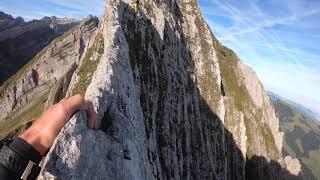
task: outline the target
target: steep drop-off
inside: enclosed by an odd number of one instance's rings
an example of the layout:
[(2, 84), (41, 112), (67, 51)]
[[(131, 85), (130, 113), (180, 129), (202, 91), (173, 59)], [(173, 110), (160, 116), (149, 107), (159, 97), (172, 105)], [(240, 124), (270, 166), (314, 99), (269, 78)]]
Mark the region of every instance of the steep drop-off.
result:
[[(301, 161), (303, 178), (309, 180), (316, 179), (320, 179), (320, 174), (319, 170), (320, 164), (320, 126), (318, 121), (313, 117), (313, 113), (309, 114), (306, 113), (310, 111), (304, 111), (305, 107), (301, 110), (291, 104), (291, 102), (288, 102), (284, 99), (274, 94), (269, 94), (270, 98), (274, 105), (276, 113), (280, 120), (280, 127), (284, 133), (284, 141), (283, 154), (298, 158)], [(301, 107), (301, 105), (298, 106)]]
[(71, 179), (107, 178), (114, 179), (256, 179), (270, 179), (299, 178), (300, 166), (299, 161), (290, 157), (282, 158), (282, 134), (279, 130), (279, 121), (276, 117), (274, 110), (262, 86), (254, 72), (239, 61), (236, 55), (217, 41), (202, 18), (196, 0), (172, 1), (143, 1), (139, 13), (135, 14), (126, 1), (111, 0), (107, 2), (105, 13), (95, 34), (92, 38), (71, 81), (67, 95), (79, 93), (94, 102), (101, 126), (99, 131), (87, 130), (84, 113), (77, 113), (62, 131), (45, 160), (43, 171), (40, 178), (50, 178), (55, 177)]
[[(89, 17), (77, 27), (67, 32), (63, 35), (56, 39), (39, 53), (26, 65), (6, 81), (4, 83), (0, 88), (0, 140), (6, 137), (19, 133), (23, 126), (40, 116), (43, 111), (50, 105), (56, 102), (65, 95), (71, 78), (76, 67), (79, 62), (87, 43), (98, 24), (98, 19), (93, 17)], [(56, 92), (60, 92), (60, 98), (58, 93)]]
[(66, 32), (74, 27), (80, 23), (80, 21), (72, 19), (63, 19), (55, 17), (46, 17), (40, 20), (34, 20), (26, 22), (20, 17), (15, 18), (0, 11), (0, 85), (11, 76), (17, 72), (21, 68), (26, 64), (38, 53), (49, 44), (52, 40)]
[[(42, 82), (50, 82), (50, 94), (43, 99), (49, 105), (66, 96), (81, 94), (93, 102), (99, 119), (100, 130), (95, 131), (86, 128), (86, 118), (84, 112), (76, 113), (59, 135), (44, 161), (39, 179), (201, 179), (300, 179), (300, 161), (289, 156), (282, 158), (282, 149), (283, 133), (279, 131), (279, 121), (269, 100), (254, 71), (242, 63), (232, 51), (222, 45), (213, 35), (202, 17), (196, 0), (181, 0), (177, 1), (159, 0), (143, 0), (139, 14), (133, 11), (126, 0), (107, 0), (105, 11), (97, 29), (92, 34), (75, 40), (71, 47), (76, 49), (75, 57), (69, 49), (61, 48), (67, 52), (62, 57), (71, 61), (60, 61), (58, 58), (47, 61), (52, 51), (46, 49), (38, 55), (42, 60), (51, 64), (42, 63), (42, 72), (34, 65), (21, 77), (17, 75), (11, 79), (11, 85), (2, 87), (1, 103), (6, 104), (0, 111), (6, 123), (16, 122), (11, 113), (20, 108), (24, 109), (30, 101), (29, 95), (23, 96), (21, 92), (39, 93)], [(64, 36), (59, 38), (63, 42), (75, 36)], [(53, 79), (37, 80), (41, 77), (51, 77), (58, 76)], [(61, 66), (65, 70), (60, 73), (53, 73), (61, 70)], [(69, 62), (66, 64), (54, 64), (61, 62)], [(35, 112), (29, 108), (27, 112)]]

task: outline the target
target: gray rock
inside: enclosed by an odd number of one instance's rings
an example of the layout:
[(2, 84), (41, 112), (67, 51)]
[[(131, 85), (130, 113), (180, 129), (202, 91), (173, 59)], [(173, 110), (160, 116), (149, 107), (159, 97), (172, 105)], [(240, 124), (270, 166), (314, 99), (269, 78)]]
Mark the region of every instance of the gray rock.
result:
[[(243, 64), (232, 51), (221, 45), (213, 35), (201, 16), (197, 3), (191, 0), (173, 1), (143, 1), (141, 10), (137, 15), (132, 11), (127, 1), (117, 0), (109, 0), (106, 5), (105, 13), (95, 34), (90, 40), (79, 66), (72, 78), (67, 95), (80, 93), (93, 102), (99, 118), (100, 130), (94, 131), (86, 128), (86, 118), (83, 112), (77, 113), (62, 131), (45, 159), (39, 179), (206, 179), (243, 179), (253, 177), (275, 179), (292, 177), (292, 173), (300, 175), (296, 160), (293, 164), (283, 160), (281, 152), (283, 134), (279, 130), (279, 122), (260, 82), (254, 72)], [(267, 169), (260, 172), (259, 167)]]
[[(95, 131), (86, 127), (87, 120), (84, 112), (77, 112), (60, 133), (42, 164), (43, 169), (38, 179), (256, 179), (277, 179), (300, 178), (300, 162), (289, 157), (283, 158), (281, 153), (283, 137), (283, 133), (279, 131), (279, 122), (260, 82), (255, 73), (241, 62), (234, 52), (224, 46), (216, 39), (203, 19), (196, 0), (167, 1), (163, 0), (157, 1), (147, 0), (142, 2), (140, 12), (135, 14), (129, 5), (129, 0), (107, 0), (104, 14), (97, 29), (81, 26), (71, 34), (63, 36), (44, 50), (38, 63), (32, 64), (31, 68), (9, 86), (1, 97), (1, 101), (6, 106), (0, 109), (1, 114), (4, 118), (18, 108), (23, 108), (34, 96), (45, 89), (50, 92), (45, 99), (47, 107), (62, 97), (81, 94), (93, 102), (98, 118), (100, 129)], [(49, 59), (62, 50), (67, 50), (63, 61)]]

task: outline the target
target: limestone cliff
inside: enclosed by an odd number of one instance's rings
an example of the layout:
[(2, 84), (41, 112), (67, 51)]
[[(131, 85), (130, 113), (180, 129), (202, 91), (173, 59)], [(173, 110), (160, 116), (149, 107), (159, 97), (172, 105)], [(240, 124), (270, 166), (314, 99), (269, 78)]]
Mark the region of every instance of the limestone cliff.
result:
[[(219, 43), (203, 19), (196, 0), (156, 0), (143, 0), (139, 14), (134, 13), (126, 0), (107, 0), (105, 12), (97, 29), (89, 40), (84, 52), (67, 88), (66, 96), (80, 93), (93, 102), (99, 120), (100, 130), (96, 131), (88, 129), (84, 112), (76, 113), (59, 135), (43, 163), (44, 168), (38, 179), (186, 179), (269, 179), (300, 178), (299, 161), (288, 157), (285, 161), (281, 154), (283, 134), (279, 130), (279, 122), (262, 86), (255, 73), (241, 62), (233, 52)], [(56, 97), (63, 97), (65, 94), (60, 91), (51, 93)]]
[(62, 36), (56, 39), (38, 54), (26, 65), (13, 76), (5, 82), (0, 88), (0, 100), (1, 104), (0, 109), (0, 140), (9, 134), (8, 133), (33, 120), (41, 114), (45, 108), (46, 104), (50, 105), (56, 101), (55, 98), (56, 91), (66, 91), (68, 87), (70, 79), (76, 67), (79, 62), (87, 43), (98, 24), (98, 18), (90, 17), (82, 23), (76, 28), (69, 31)]

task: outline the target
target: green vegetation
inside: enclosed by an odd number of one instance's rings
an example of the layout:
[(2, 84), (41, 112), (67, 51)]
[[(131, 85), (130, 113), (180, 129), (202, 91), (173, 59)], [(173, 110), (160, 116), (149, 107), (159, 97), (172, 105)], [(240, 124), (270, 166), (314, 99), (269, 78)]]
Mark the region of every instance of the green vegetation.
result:
[(37, 62), (44, 54), (46, 52), (47, 48), (45, 48), (42, 50), (30, 61), (22, 68), (16, 73), (3, 83), (3, 84), (0, 88), (0, 96), (4, 94), (6, 89), (11, 85), (20, 79), (23, 75), (29, 71), (33, 64)]
[(284, 137), (283, 150), (283, 154), (298, 158), (302, 165), (303, 170), (303, 175), (304, 179), (320, 179), (319, 166), (320, 168), (320, 127), (316, 120), (311, 118), (306, 114), (291, 105), (290, 104), (275, 97), (270, 96), (276, 111), (276, 115), (280, 118), (280, 129), (285, 133)]
[[(244, 112), (248, 106), (247, 107), (247, 103), (251, 101), (249, 94), (244, 86), (239, 84), (237, 80), (237, 76), (236, 72), (238, 60), (234, 52), (221, 44), (215, 39), (214, 43), (217, 54), (219, 60), (221, 75), (223, 79), (223, 82), (226, 95), (234, 98), (235, 110)], [(253, 139), (254, 129), (251, 127), (255, 124), (253, 119), (245, 116), (245, 122), (248, 148), (247, 149), (247, 155), (249, 158), (254, 155), (254, 144)], [(232, 109), (232, 106), (228, 107)]]
[[(221, 92), (220, 91), (219, 84), (216, 83), (216, 78), (213, 73), (211, 67), (213, 66), (211, 57), (211, 53), (213, 49), (212, 45), (208, 42), (208, 38), (203, 35), (206, 33), (198, 33), (200, 41), (201, 51), (202, 57), (201, 61), (203, 62), (204, 66), (202, 67), (204, 72), (204, 76), (200, 77), (199, 78), (199, 83), (201, 90), (202, 95), (206, 100), (208, 104), (211, 108), (213, 111), (218, 105), (218, 101), (220, 100), (220, 96)], [(198, 32), (203, 32), (207, 31), (206, 26), (206, 25), (203, 20), (198, 17), (195, 19), (195, 23), (198, 28)]]
[(79, 77), (78, 81), (75, 85), (73, 91), (72, 89), (72, 94), (79, 94), (84, 95), (88, 86), (91, 83), (92, 77), (99, 63), (103, 53), (104, 53), (104, 40), (102, 34), (98, 33), (93, 44), (90, 48), (89, 48), (77, 73), (78, 77)]
[[(249, 109), (254, 106), (251, 97), (245, 86), (238, 81), (239, 78), (238, 65), (239, 60), (236, 54), (230, 49), (222, 45), (211, 33), (214, 40), (214, 46), (219, 60), (221, 75), (223, 79), (223, 83), (225, 92), (228, 97), (233, 97), (234, 103), (233, 101), (234, 106), (230, 105), (231, 106), (228, 108), (235, 108), (235, 111), (240, 111), (244, 113), (244, 119), (246, 130), (247, 138), (247, 157), (250, 158), (256, 154), (256, 147), (254, 142), (255, 134), (259, 134), (263, 137), (266, 148), (268, 153), (272, 158), (276, 159), (280, 156), (272, 133), (270, 128), (266, 124), (262, 123), (262, 118), (263, 114), (261, 109)], [(233, 112), (233, 110), (231, 109), (230, 112)]]
[(303, 163), (307, 164), (307, 165), (312, 168), (310, 168), (315, 177), (319, 178), (320, 177), (320, 173), (319, 169), (320, 165), (320, 151), (318, 150), (316, 151), (310, 151), (308, 156), (310, 156), (302, 159)]
[[(28, 72), (33, 65), (34, 63), (38, 62), (39, 59), (42, 58), (42, 57), (48, 49), (48, 47), (50, 47), (58, 41), (60, 41), (64, 39), (72, 33), (77, 27), (77, 26), (73, 28), (66, 32), (62, 35), (53, 40), (47, 47), (43, 49), (31, 60), (16, 73), (3, 83), (3, 84), (0, 88), (0, 96), (4, 94), (6, 89), (18, 80), (26, 73)], [(64, 54), (59, 55), (60, 59), (64, 59)]]
[(250, 96), (245, 86), (239, 83), (238, 80), (237, 69), (238, 69), (237, 65), (239, 60), (236, 54), (230, 49), (222, 45), (212, 34), (212, 36), (214, 39), (214, 46), (219, 60), (221, 75), (223, 79), (224, 86), (226, 94), (230, 96), (234, 97), (234, 102), (235, 106), (238, 111), (245, 111), (249, 106), (248, 102), (249, 103), (252, 101)]
[[(0, 140), (8, 135), (12, 135), (17, 134), (23, 130), (27, 123), (32, 121), (40, 116), (43, 112), (46, 101), (48, 97), (48, 92), (44, 92), (44, 94), (32, 101), (32, 102), (10, 114), (7, 118), (0, 122)], [(3, 83), (3, 84), (0, 88), (0, 96), (3, 96), (8, 88), (9, 88), (13, 85), (19, 80), (27, 73), (29, 72), (36, 62), (37, 63), (44, 56), (48, 49), (48, 48), (52, 46), (59, 41), (61, 41), (74, 32), (74, 30), (78, 27), (74, 27), (60, 36), (53, 40), (47, 47), (43, 49), (31, 60), (16, 73)], [(66, 59), (67, 53), (63, 51), (56, 54), (60, 60)], [(64, 50), (73, 44), (68, 43), (70, 44), (66, 44)]]
[(276, 144), (274, 138), (274, 137), (271, 130), (266, 123), (265, 125), (264, 123), (264, 127), (260, 127), (260, 132), (263, 134), (261, 135), (265, 138), (263, 138), (265, 142), (265, 145), (267, 149), (268, 154), (272, 155), (270, 156), (273, 157), (279, 157), (279, 152), (276, 146)]
[(26, 124), (33, 121), (37, 118), (43, 113), (46, 101), (48, 97), (48, 92), (49, 91), (45, 92), (39, 97), (34, 100), (24, 107), (23, 107), (12, 113), (0, 123), (0, 139), (4, 138), (5, 137), (12, 132), (13, 132), (20, 129)]
[(246, 129), (247, 139), (247, 150), (246, 155), (248, 159), (252, 158), (255, 154), (255, 148), (253, 138), (256, 138), (254, 137), (253, 136), (254, 132), (252, 126), (254, 124), (253, 119), (249, 118), (248, 118), (244, 120)]

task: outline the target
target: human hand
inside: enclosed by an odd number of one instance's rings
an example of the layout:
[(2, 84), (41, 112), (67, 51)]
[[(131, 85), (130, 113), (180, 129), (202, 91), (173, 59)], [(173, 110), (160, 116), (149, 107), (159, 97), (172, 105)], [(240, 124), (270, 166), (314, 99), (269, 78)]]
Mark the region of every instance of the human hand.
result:
[(49, 108), (41, 117), (37, 119), (29, 129), (23, 133), (20, 137), (26, 141), (31, 145), (42, 155), (43, 155), (49, 150), (60, 131), (68, 121), (69, 121), (73, 114), (79, 110), (85, 110), (87, 114), (88, 118), (87, 126), (93, 129), (97, 129), (97, 116), (93, 108), (92, 102), (86, 101), (84, 99), (81, 95), (76, 95), (69, 98), (65, 98), (58, 103)]

